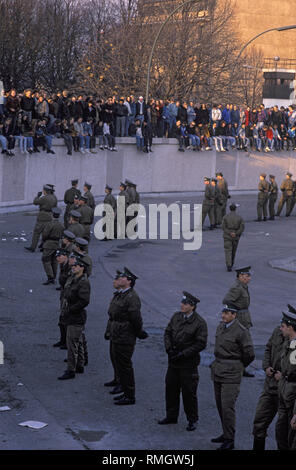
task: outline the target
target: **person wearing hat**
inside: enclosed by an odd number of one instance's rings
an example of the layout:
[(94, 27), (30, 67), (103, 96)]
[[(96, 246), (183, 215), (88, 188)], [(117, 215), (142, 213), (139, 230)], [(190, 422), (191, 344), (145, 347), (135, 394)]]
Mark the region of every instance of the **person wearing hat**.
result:
[(209, 216), (210, 222), (210, 230), (213, 230), (215, 226), (215, 214), (214, 209), (216, 193), (216, 188), (210, 184), (212, 178), (204, 177), (205, 190), (204, 197), (202, 205), (202, 227), (204, 224), (204, 222), (207, 215)]
[(281, 322), (281, 330), (285, 340), (282, 351), (280, 368), (281, 374), (278, 385), (279, 393), (279, 398), (278, 417), (276, 425), (276, 437), (278, 450), (296, 450), (296, 309), (288, 303), (288, 311), (284, 312)]
[(216, 173), (217, 181), (217, 188), (219, 189), (220, 193), (221, 205), (220, 203), (217, 207), (217, 225), (221, 225), (223, 217), (226, 215), (227, 200), (231, 197), (229, 194), (228, 188), (228, 184), (225, 178), (224, 177), (222, 172), (218, 172)]
[(253, 434), (254, 438), (253, 445), (253, 450), (265, 450), (265, 441), (268, 428), (277, 414), (279, 401), (278, 398), (278, 384), (281, 374), (281, 357), (283, 348), (284, 338), (279, 325), (274, 330), (266, 345), (262, 364), (262, 368), (265, 372), (266, 376), (262, 393), (261, 394), (256, 409), (253, 425)]
[(198, 366), (200, 362), (200, 352), (206, 348), (208, 331), (206, 322), (196, 311), (196, 306), (201, 300), (184, 290), (183, 294), (180, 311), (176, 312), (171, 319), (165, 331), (164, 338), (165, 348), (168, 355), (168, 368), (165, 381), (166, 387), (166, 417), (157, 423), (161, 425), (165, 425), (173, 423), (177, 423), (179, 413), (180, 401), (180, 393), (182, 393), (184, 409), (188, 422), (187, 430), (192, 432), (195, 428), (195, 424), (198, 420), (198, 412), (197, 389), (199, 377), (198, 374)]
[(115, 221), (116, 211), (117, 207), (116, 200), (112, 194), (112, 189), (110, 186), (106, 185), (105, 189), (105, 193), (106, 195), (103, 202), (105, 206), (106, 205), (110, 206), (113, 212), (109, 213), (109, 211), (104, 211), (104, 216), (107, 220), (106, 219), (106, 223), (103, 227), (103, 230), (105, 234), (105, 236), (104, 240), (110, 240), (116, 238), (116, 230)]
[(43, 248), (42, 261), (44, 269), (48, 279), (42, 285), (47, 285), (54, 284), (56, 279), (58, 263), (56, 257), (56, 251), (59, 247), (60, 240), (61, 240), (64, 229), (63, 225), (60, 223), (59, 218), (62, 212), (60, 208), (54, 207), (52, 210), (53, 216), (53, 220), (47, 224), (42, 233), (42, 240)]
[(66, 325), (64, 319), (64, 309), (63, 311), (64, 303), (63, 304), (64, 296), (64, 291), (66, 283), (71, 277), (72, 271), (71, 273), (71, 268), (68, 261), (69, 255), (68, 251), (65, 249), (58, 249), (56, 252), (56, 257), (58, 264), (60, 268), (59, 277), (59, 284), (60, 296), (60, 313), (58, 325), (60, 330), (60, 340), (53, 345), (53, 347), (58, 347), (61, 349), (67, 349), (66, 342)]
[(73, 246), (73, 252), (78, 254), (84, 257), (84, 259), (88, 264), (88, 265), (85, 272), (88, 278), (91, 276), (93, 263), (91, 257), (87, 254), (88, 242), (86, 239), (77, 237), (75, 240)]
[(269, 185), (269, 220), (275, 220), (275, 205), (278, 195), (278, 186), (275, 180), (275, 176), (273, 175), (269, 175), (270, 182)]
[(66, 339), (68, 355), (67, 356), (67, 369), (63, 375), (57, 378), (60, 380), (66, 380), (75, 378), (75, 373), (83, 373), (85, 360), (84, 356), (83, 337), (87, 315), (86, 308), (90, 300), (90, 284), (85, 273), (88, 264), (83, 258), (76, 254), (76, 258), (72, 268), (72, 272), (73, 276), (72, 281), (65, 285), (63, 300), (63, 305), (64, 320), (67, 330)]
[(119, 278), (122, 273), (118, 270), (116, 270), (116, 274), (113, 280), (113, 286), (115, 290), (108, 310), (108, 314), (109, 318), (107, 324), (106, 330), (104, 335), (104, 339), (109, 342), (110, 346), (109, 347), (109, 352), (111, 361), (113, 368), (114, 373), (114, 377), (112, 380), (105, 383), (104, 384), (105, 387), (114, 387), (114, 389), (109, 393), (114, 394), (122, 393), (123, 391), (122, 386), (121, 388), (118, 372), (116, 371), (116, 367), (115, 360), (113, 354), (113, 350), (110, 331), (110, 311), (112, 307), (112, 304), (116, 299), (120, 292), (120, 287), (118, 282)]
[(52, 221), (52, 209), (57, 206), (56, 199), (54, 195), (52, 194), (52, 190), (49, 186), (45, 185), (42, 192), (38, 192), (37, 197), (34, 199), (33, 204), (39, 207), (39, 211), (33, 233), (32, 241), (30, 247), (25, 247), (26, 251), (35, 252), (40, 236), (48, 223)]
[(56, 207), (58, 203), (58, 200), (55, 194), (55, 185), (51, 184), (49, 184), (45, 185), (51, 188), (51, 193), (54, 197), (56, 202)]
[(63, 233), (62, 238), (62, 248), (66, 250), (69, 256), (72, 253), (73, 249), (73, 244), (75, 240), (76, 237), (74, 233), (69, 230), (65, 230)]
[(266, 180), (266, 175), (267, 174), (263, 173), (260, 176), (260, 180), (258, 185), (258, 189), (257, 212), (257, 220), (255, 221), (262, 221), (262, 212), (263, 214), (263, 220), (266, 221), (267, 219), (267, 208), (269, 193), (269, 184)]
[(245, 224), (242, 217), (236, 213), (236, 204), (231, 204), (229, 208), (230, 212), (224, 216), (222, 222), (222, 226), (224, 242), (224, 246), (226, 265), (228, 272), (232, 271), (232, 268), (234, 263), (239, 241), (242, 234), (245, 228)]
[(71, 182), (71, 188), (67, 190), (66, 191), (64, 195), (64, 203), (66, 204), (66, 208), (64, 216), (64, 224), (66, 230), (68, 226), (68, 221), (70, 210), (71, 205), (74, 204), (74, 200), (75, 196), (80, 196), (81, 194), (80, 190), (78, 188), (78, 179), (73, 179)]
[(83, 188), (84, 192), (84, 197), (85, 195), (88, 199), (88, 201), (87, 205), (92, 208), (91, 209), (95, 210), (95, 206), (96, 206), (94, 197), (90, 190), (91, 190), (92, 186), (92, 185), (86, 182), (85, 183)]
[(69, 215), (69, 224), (68, 228), (73, 234), (74, 232), (75, 237), (79, 237), (84, 238), (85, 232), (85, 228), (80, 224), (81, 214), (78, 210), (72, 210)]
[(109, 313), (110, 339), (112, 342), (112, 352), (115, 364), (115, 368), (118, 374), (123, 393), (114, 399), (114, 404), (119, 406), (122, 405), (131, 405), (135, 404), (135, 384), (132, 357), (134, 351), (137, 338), (144, 339), (149, 336), (143, 329), (143, 322), (141, 314), (141, 302), (139, 297), (134, 288), (137, 278), (126, 266), (118, 279), (119, 295), (114, 298), (109, 308)]
[(84, 228), (85, 232), (84, 234), (84, 238), (89, 242), (91, 237), (90, 230), (94, 220), (94, 211), (87, 205), (88, 199), (86, 196), (80, 195), (78, 201), (79, 208), (78, 211), (81, 215), (79, 222)]
[(288, 173), (287, 171), (285, 180), (281, 183), (280, 189), (282, 193), (278, 206), (276, 216), (280, 216), (284, 204), (286, 204), (286, 216), (290, 216), (290, 211), (293, 195), (293, 180), (291, 179), (292, 175), (289, 171)]
[(215, 359), (211, 365), (211, 377), (213, 381), (216, 405), (221, 421), (223, 431), (222, 435), (210, 440), (215, 443), (221, 443), (219, 450), (230, 450), (234, 449), (235, 432), (235, 405), (240, 389), (240, 385), (244, 369), (254, 360), (255, 356), (252, 340), (249, 331), (237, 320), (237, 307), (228, 303), (222, 310), (222, 320), (219, 324), (216, 331), (214, 353)]
[[(118, 195), (118, 199), (120, 197), (125, 197), (124, 204), (125, 202), (125, 215), (126, 213), (127, 208), (129, 205), (129, 196), (127, 190), (127, 186), (125, 183), (121, 182), (119, 187), (120, 191)], [(125, 225), (127, 225), (127, 217), (125, 217)], [(117, 215), (115, 219), (115, 223), (117, 226)], [(124, 230), (123, 228), (119, 231), (123, 230), (122, 231), (124, 234)]]

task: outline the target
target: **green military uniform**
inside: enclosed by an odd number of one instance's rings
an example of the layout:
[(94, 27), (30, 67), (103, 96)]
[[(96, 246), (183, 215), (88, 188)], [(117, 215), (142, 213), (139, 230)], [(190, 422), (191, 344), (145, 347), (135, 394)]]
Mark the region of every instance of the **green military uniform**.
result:
[(39, 212), (36, 223), (34, 228), (32, 240), (31, 247), (30, 247), (32, 251), (36, 249), (40, 236), (48, 223), (52, 221), (52, 208), (57, 206), (56, 199), (52, 194), (41, 195), (39, 192), (38, 196), (34, 199), (33, 204), (39, 207)]
[(73, 276), (65, 286), (63, 297), (64, 306), (63, 313), (63, 321), (67, 328), (67, 337), (66, 335), (68, 354), (67, 363), (68, 371), (73, 373), (75, 373), (77, 367), (79, 368), (84, 367), (85, 358), (84, 357), (83, 336), (87, 315), (85, 308), (89, 304), (90, 298), (90, 284), (85, 273), (80, 277)]
[(45, 272), (49, 280), (52, 280), (56, 278), (58, 264), (56, 258), (56, 251), (59, 247), (59, 244), (64, 230), (63, 226), (58, 219), (54, 219), (47, 224), (42, 233), (43, 248), (42, 261)]
[(62, 247), (62, 248), (66, 250), (68, 255), (72, 254), (74, 242), (76, 237), (74, 233), (68, 230), (65, 230), (63, 234), (63, 237), (66, 241), (66, 245), (64, 241)]
[[(54, 347), (62, 347), (64, 350), (66, 346), (66, 326), (64, 318), (64, 314), (65, 312), (64, 307), (67, 307), (64, 304), (64, 297), (65, 287), (71, 284), (72, 280), (72, 275), (71, 268), (67, 260), (64, 264), (60, 264), (59, 279), (59, 284), (61, 289), (60, 294), (60, 313), (58, 325), (60, 330), (60, 339), (58, 343), (54, 344)], [(68, 256), (68, 251), (62, 249), (57, 251), (57, 255), (60, 253)]]
[[(129, 196), (126, 187), (127, 186), (123, 183), (121, 183), (120, 188), (124, 188), (126, 189), (121, 189), (118, 195), (118, 199), (120, 197), (125, 197), (125, 201), (124, 199), (125, 205), (124, 209), (125, 211), (125, 227), (127, 224), (127, 220), (126, 211), (129, 204)], [(121, 224), (121, 221), (118, 222), (117, 213), (116, 212), (115, 221), (115, 227), (118, 233), (118, 229), (119, 229), (119, 233), (116, 234), (123, 236), (125, 236), (125, 229), (123, 226), (123, 220)], [(117, 227), (117, 224), (119, 224), (119, 227)]]
[(222, 322), (218, 325), (216, 333), (215, 350), (214, 349), (215, 359), (211, 366), (211, 373), (214, 384), (215, 399), (223, 430), (223, 438), (228, 441), (234, 441), (235, 431), (235, 403), (240, 390), (240, 385), (244, 368), (248, 366), (255, 358), (254, 349), (249, 331), (236, 319), (228, 327)]
[[(224, 247), (227, 270), (231, 270), (235, 260), (235, 257), (240, 237), (244, 230), (245, 226), (244, 221), (240, 215), (236, 214), (235, 210), (231, 210), (231, 212), (224, 216), (222, 222), (222, 226), (224, 242)], [(235, 236), (231, 236), (232, 233)]]
[(285, 179), (282, 183), (280, 188), (282, 192), (282, 195), (279, 202), (276, 216), (280, 216), (280, 214), (285, 203), (286, 203), (286, 216), (288, 216), (290, 212), (292, 202), (293, 194), (293, 182), (291, 178), (292, 175), (289, 173), (287, 173), (287, 175), (291, 175), (288, 179)]
[(291, 202), (290, 208), (288, 214), (289, 215), (291, 214), (294, 208), (296, 201), (296, 181), (293, 181), (293, 192)]
[[(223, 217), (226, 215), (227, 200), (228, 200), (230, 196), (229, 197), (228, 185), (227, 181), (222, 177), (221, 179), (218, 179), (217, 186), (220, 192), (220, 202), (222, 203), (217, 206), (217, 215), (216, 224), (221, 225)], [(219, 173), (218, 172), (217, 176), (221, 174)]]
[[(126, 191), (128, 195), (128, 205), (136, 204), (137, 202), (137, 194), (136, 189), (134, 185), (131, 181), (127, 180), (125, 180), (125, 184), (127, 185)], [(128, 224), (132, 219), (133, 221), (134, 216), (127, 216), (126, 220), (127, 218), (126, 224)]]
[[(188, 422), (195, 423), (198, 419), (198, 410), (197, 389), (199, 377), (198, 372), (198, 366), (200, 362), (200, 352), (206, 348), (207, 342), (207, 325), (204, 319), (195, 311), (187, 317), (183, 312), (179, 311), (174, 314), (165, 331), (164, 340), (166, 351), (169, 357), (169, 363), (165, 381), (166, 385), (166, 416), (169, 421), (177, 422), (180, 404), (180, 392), (182, 391), (184, 409)], [(177, 354), (176, 360), (173, 355)]]
[[(116, 235), (115, 219), (117, 206), (116, 201), (113, 195), (109, 192), (105, 197), (104, 200), (104, 204), (108, 205), (113, 209), (114, 213), (114, 217), (107, 212), (105, 214), (107, 221), (106, 225), (105, 223), (103, 229), (103, 230), (105, 234), (105, 238), (109, 239), (113, 239)], [(112, 191), (112, 189), (108, 187), (110, 191), (111, 189)]]
[(84, 238), (85, 234), (85, 229), (83, 225), (82, 226), (79, 222), (75, 222), (73, 223), (68, 225), (68, 230), (72, 232), (75, 236), (75, 237)]
[(76, 207), (71, 207), (74, 203), (75, 196), (80, 196), (81, 194), (80, 190), (78, 189), (74, 186), (73, 186), (65, 192), (64, 197), (64, 202), (66, 205), (66, 209), (64, 215), (64, 225), (66, 229), (68, 226), (68, 222), (69, 214), (72, 209), (76, 209)]
[(85, 205), (81, 205), (77, 210), (81, 215), (79, 222), (84, 228), (84, 237), (89, 243), (91, 234), (90, 233), (91, 225), (93, 224), (94, 218), (94, 212), (89, 206)]
[(96, 206), (94, 197), (90, 190), (89, 190), (85, 192), (84, 195), (88, 200), (87, 205), (94, 211)]
[[(253, 425), (254, 445), (254, 450), (257, 450), (256, 446), (262, 450), (264, 450), (264, 445), (267, 434), (267, 430), (278, 411), (278, 383), (275, 379), (274, 376), (270, 377), (266, 375), (263, 391), (260, 396), (257, 406)], [(275, 372), (281, 370), (281, 357), (284, 340), (280, 327), (274, 328), (274, 330), (266, 345), (262, 367), (265, 372), (267, 368), (272, 368)]]
[(296, 413), (296, 339), (295, 335), (296, 329), (296, 309), (288, 304), (289, 312), (283, 312), (282, 327), (286, 327), (283, 333), (286, 332), (282, 350), (280, 367), (281, 377), (278, 384), (279, 397), (278, 418), (276, 425), (276, 438), (279, 451), (280, 450), (296, 450), (296, 430), (291, 428), (291, 421)]
[(112, 305), (114, 301), (116, 301), (117, 296), (119, 295), (119, 291), (118, 290), (113, 293), (113, 295), (108, 311), (108, 315), (109, 317), (104, 337), (105, 337), (105, 339), (109, 341), (109, 351), (110, 357), (114, 372), (114, 376), (113, 385), (115, 386), (120, 384), (120, 381), (119, 374), (116, 368), (116, 363), (114, 355), (114, 349), (112, 344), (110, 326), (110, 312), (112, 309)]
[(242, 283), (237, 278), (234, 284), (230, 289), (223, 299), (222, 303), (228, 305), (234, 305), (238, 311), (237, 316), (238, 321), (246, 328), (249, 329), (252, 325), (251, 316), (249, 310), (250, 301), (250, 297), (247, 285)]
[(210, 185), (206, 185), (204, 197), (202, 205), (202, 225), (204, 225), (204, 222), (207, 215), (209, 216), (210, 222), (210, 228), (213, 229), (215, 224), (215, 215), (214, 208), (216, 193), (215, 188)]
[(217, 184), (217, 180), (213, 180), (216, 182), (216, 185), (214, 186), (213, 186), (215, 190), (214, 210), (214, 222), (215, 220), (214, 226), (216, 227), (218, 223), (219, 211), (220, 209), (218, 208), (222, 207), (223, 202), (222, 201), (220, 189), (218, 188)]
[(278, 186), (275, 180), (273, 175), (270, 175), (269, 194), (269, 216), (270, 220), (274, 220), (275, 212), (275, 205), (278, 195)]
[(137, 293), (133, 288), (129, 289), (116, 295), (110, 305), (109, 310), (109, 323), (108, 327), (110, 332), (110, 339), (112, 343), (112, 353), (115, 364), (115, 368), (118, 374), (119, 378), (125, 397), (130, 400), (135, 400), (135, 386), (134, 373), (132, 359), (137, 337), (141, 336), (142, 329), (141, 302)]
[[(262, 212), (265, 221), (267, 218), (267, 208), (269, 193), (269, 184), (265, 179), (260, 181), (258, 185), (258, 189), (259, 193), (258, 192), (257, 211), (257, 220), (260, 221), (262, 220)], [(266, 177), (266, 175), (262, 173), (261, 177), (262, 176)]]

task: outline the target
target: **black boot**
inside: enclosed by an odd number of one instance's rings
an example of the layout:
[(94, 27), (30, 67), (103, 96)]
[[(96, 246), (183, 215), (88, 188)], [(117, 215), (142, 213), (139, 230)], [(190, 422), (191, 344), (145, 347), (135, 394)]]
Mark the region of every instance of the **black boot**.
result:
[(225, 439), (221, 446), (216, 450), (233, 450), (234, 448), (234, 441), (232, 440)]
[(113, 379), (112, 381), (105, 383), (104, 384), (105, 387), (117, 387), (115, 386), (119, 385), (117, 381), (115, 380), (117, 379)]
[(118, 385), (114, 387), (114, 389), (109, 392), (110, 394), (114, 395), (123, 393), (123, 390), (121, 386), (122, 385)]
[(194, 431), (196, 429), (195, 422), (189, 421), (187, 426), (186, 429), (188, 431)]
[(254, 437), (253, 444), (253, 450), (257, 451), (261, 451), (265, 450), (265, 438), (258, 438)]
[(66, 380), (75, 378), (75, 372), (71, 371), (68, 371), (68, 370), (61, 376), (57, 378), (60, 380)]
[(26, 250), (32, 252), (32, 253), (35, 252), (35, 251), (36, 250), (31, 247), (25, 247)]
[(216, 443), (222, 443), (226, 440), (225, 439), (223, 434), (215, 438), (213, 438), (212, 437), (211, 442)]
[(45, 285), (55, 284), (55, 279), (53, 278), (48, 278), (48, 280), (42, 284), (44, 285), (47, 286)]
[(159, 426), (160, 425), (175, 424), (177, 423), (177, 420), (175, 419), (171, 419), (166, 417), (166, 418), (163, 419), (158, 421)]

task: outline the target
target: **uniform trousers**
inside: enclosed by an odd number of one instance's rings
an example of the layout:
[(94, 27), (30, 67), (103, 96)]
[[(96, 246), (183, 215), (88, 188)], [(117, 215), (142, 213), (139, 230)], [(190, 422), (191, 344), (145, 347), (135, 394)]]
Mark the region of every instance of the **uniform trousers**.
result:
[(188, 421), (194, 422), (198, 421), (198, 412), (197, 389), (199, 378), (197, 368), (176, 368), (169, 365), (165, 379), (166, 389), (166, 417), (171, 420), (177, 421), (179, 413), (180, 403), (180, 393), (182, 393), (183, 404), (185, 413)]

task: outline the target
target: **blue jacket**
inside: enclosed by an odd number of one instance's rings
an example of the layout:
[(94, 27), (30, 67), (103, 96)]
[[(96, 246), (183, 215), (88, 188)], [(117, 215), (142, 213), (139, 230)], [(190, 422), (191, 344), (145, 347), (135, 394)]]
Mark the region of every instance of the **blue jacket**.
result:
[(224, 108), (222, 112), (222, 120), (223, 120), (227, 123), (225, 124), (230, 124), (231, 122), (231, 110), (226, 108)]

